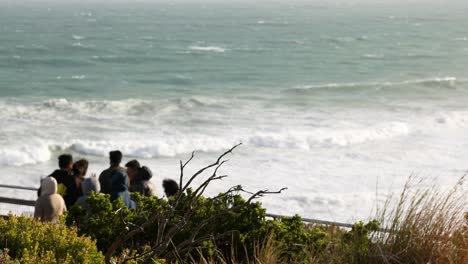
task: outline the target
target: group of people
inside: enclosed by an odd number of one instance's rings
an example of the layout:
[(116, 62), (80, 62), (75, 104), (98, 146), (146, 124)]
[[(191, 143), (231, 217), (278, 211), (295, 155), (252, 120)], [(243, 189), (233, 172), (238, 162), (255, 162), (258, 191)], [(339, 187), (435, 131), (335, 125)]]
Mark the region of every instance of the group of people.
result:
[[(126, 169), (120, 166), (123, 156), (121, 152), (117, 150), (109, 152), (110, 167), (102, 172), (98, 178), (95, 174), (86, 178), (89, 162), (83, 158), (73, 163), (73, 157), (69, 154), (63, 154), (58, 157), (58, 161), (59, 169), (55, 170), (51, 175), (41, 180), (41, 185), (38, 191), (38, 198), (36, 202), (34, 214), (35, 217), (48, 222), (56, 222), (63, 213), (69, 208), (73, 206), (80, 206), (86, 210), (90, 210), (86, 200), (91, 193), (100, 193), (110, 195), (111, 202), (117, 199), (122, 199), (123, 203), (130, 208), (135, 208), (137, 204), (131, 199), (130, 192), (136, 192), (146, 196), (156, 196), (155, 185), (150, 181), (153, 176), (152, 171), (146, 166), (141, 166), (137, 160), (132, 160), (125, 164)], [(178, 183), (170, 179), (165, 179), (162, 185), (167, 198), (174, 196), (179, 191), (179, 187)]]

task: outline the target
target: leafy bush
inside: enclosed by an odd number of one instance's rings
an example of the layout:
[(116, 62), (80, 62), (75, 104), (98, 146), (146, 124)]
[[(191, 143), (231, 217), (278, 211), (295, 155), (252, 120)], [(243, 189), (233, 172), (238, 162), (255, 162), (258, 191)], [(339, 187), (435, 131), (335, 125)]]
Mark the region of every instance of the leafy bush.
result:
[[(304, 225), (300, 216), (275, 220), (269, 220), (265, 219), (266, 212), (259, 202), (248, 204), (239, 194), (219, 195), (217, 199), (200, 196), (191, 205), (189, 197), (194, 193), (189, 189), (177, 208), (172, 208), (168, 201), (154, 197), (143, 197), (137, 194), (132, 195), (138, 206), (135, 210), (126, 208), (119, 200), (112, 202), (104, 195), (98, 195), (92, 194), (87, 201), (92, 210), (86, 211), (79, 207), (72, 207), (67, 216), (67, 224), (78, 227), (79, 234), (88, 235), (96, 239), (100, 250), (106, 252), (113, 243), (129, 231), (139, 229), (150, 218), (156, 214), (171, 215), (167, 220), (167, 229), (173, 227), (187, 211), (192, 210), (194, 214), (186, 225), (173, 236), (172, 246), (158, 256), (165, 258), (170, 262), (179, 258), (196, 260), (202, 257), (211, 258), (221, 254), (224, 259), (235, 259), (247, 261), (255, 259), (255, 252), (258, 247), (258, 242), (267, 239), (271, 233), (272, 239), (269, 244), (277, 249), (278, 259), (285, 263), (295, 263), (307, 258), (311, 250), (317, 254), (324, 250), (332, 244), (339, 245), (351, 252), (356, 252), (356, 256), (350, 256), (358, 259), (364, 257), (368, 249), (369, 243), (369, 232), (375, 231), (379, 224), (375, 221), (367, 224), (359, 223), (350, 232), (341, 231), (339, 235), (340, 239), (333, 239), (326, 227)], [(159, 223), (155, 222), (145, 227), (144, 231), (122, 244), (116, 251), (117, 256), (125, 255), (130, 258), (135, 257), (154, 246), (158, 236)], [(198, 237), (207, 238), (185, 250), (179, 248), (176, 253), (174, 249), (185, 242), (202, 223), (217, 214), (220, 216), (211, 219), (198, 232)], [(226, 210), (237, 206), (240, 210)]]
[(312, 245), (318, 248), (324, 243), (325, 235), (319, 228), (310, 229), (306, 229), (304, 224), (300, 216), (297, 215), (290, 218), (288, 217), (277, 220), (268, 220), (265, 224), (266, 229), (261, 231), (257, 237), (257, 238), (266, 237), (266, 234), (272, 233), (276, 242), (278, 250), (281, 254), (277, 257), (284, 262), (291, 263), (300, 259), (304, 259), (308, 252), (309, 247)]
[(371, 243), (370, 237), (371, 233), (379, 231), (380, 225), (378, 221), (374, 220), (365, 224), (361, 221), (353, 225), (352, 230), (344, 234), (343, 239), (343, 246), (346, 252), (348, 252), (347, 257), (350, 263), (367, 263), (369, 259), (369, 255)]
[[(153, 212), (158, 212), (168, 203), (163, 200), (152, 197), (146, 197), (143, 199), (139, 195), (137, 201), (138, 209), (134, 210), (127, 208), (120, 198), (111, 203), (109, 195), (96, 194), (92, 194), (86, 199), (90, 209), (88, 212), (79, 206), (73, 206), (69, 211), (66, 218), (67, 225), (78, 227), (78, 233), (81, 235), (88, 235), (96, 239), (98, 248), (104, 252), (123, 234), (132, 228), (142, 224)], [(146, 244), (147, 240), (154, 234), (153, 229), (146, 231), (143, 236), (137, 237), (126, 246), (131, 247), (137, 244)]]
[[(266, 224), (265, 212), (260, 203), (247, 204), (245, 200), (239, 195), (223, 195), (218, 199), (199, 197), (193, 203), (189, 204), (190, 199), (183, 197), (177, 208), (171, 208), (167, 200), (150, 197), (143, 197), (138, 194), (131, 194), (137, 205), (137, 210), (127, 209), (119, 199), (110, 203), (109, 196), (92, 194), (86, 199), (91, 210), (87, 211), (77, 206), (71, 208), (67, 216), (66, 223), (71, 226), (76, 226), (80, 235), (88, 235), (97, 240), (98, 248), (105, 253), (118, 238), (132, 230), (139, 229), (155, 214), (170, 216), (167, 220), (167, 228), (169, 229), (192, 207), (196, 209), (184, 228), (174, 235), (172, 243), (177, 246), (188, 239), (200, 223), (209, 219), (220, 212), (227, 212), (213, 218), (199, 230), (197, 237), (207, 237), (204, 246), (223, 248), (229, 253), (233, 238), (241, 244), (253, 245), (254, 237)], [(141, 252), (143, 248), (153, 245), (158, 235), (159, 223), (155, 222), (145, 227), (143, 231), (122, 245), (117, 251), (121, 252), (127, 248), (131, 248)], [(209, 239), (217, 234), (226, 234), (226, 236), (220, 236), (216, 239)], [(226, 209), (239, 206), (239, 210), (230, 211)], [(174, 248), (170, 249), (161, 255), (167, 255)], [(192, 195), (191, 190), (187, 190), (188, 196)]]
[(65, 225), (61, 224), (42, 223), (32, 218), (27, 218), (23, 216), (17, 217), (11, 215), (6, 219), (0, 218), (0, 249), (4, 250), (0, 254), (0, 259), (2, 263), (104, 263), (104, 257), (97, 249), (95, 242), (89, 238), (78, 236), (76, 229), (70, 228)]

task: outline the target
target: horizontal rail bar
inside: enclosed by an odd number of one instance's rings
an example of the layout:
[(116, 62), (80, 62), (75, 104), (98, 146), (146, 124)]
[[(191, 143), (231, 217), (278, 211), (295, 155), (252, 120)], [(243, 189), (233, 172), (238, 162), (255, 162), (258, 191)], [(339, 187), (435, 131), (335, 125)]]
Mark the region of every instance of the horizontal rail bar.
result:
[[(325, 225), (331, 225), (349, 228), (353, 228), (353, 224), (337, 222), (329, 221), (314, 219), (306, 218), (302, 218), (302, 221), (308, 223), (313, 223)], [(267, 217), (270, 217), (276, 219), (280, 218), (284, 218), (288, 217), (288, 216), (273, 214), (266, 214)]]
[(31, 206), (35, 206), (36, 201), (29, 200), (19, 199), (14, 198), (0, 197), (0, 203), (12, 204), (16, 205)]
[(0, 188), (17, 189), (24, 190), (37, 191), (38, 189), (39, 188), (30, 187), (26, 187), (10, 185), (0, 184)]
[[(329, 221), (316, 219), (306, 218), (302, 218), (302, 221), (308, 223), (312, 223), (331, 226), (331, 225), (348, 228), (352, 228), (353, 224), (338, 222)], [(0, 203), (4, 203), (11, 204), (27, 206), (35, 206), (35, 201), (30, 200), (18, 199), (14, 198), (0, 197)], [(276, 214), (266, 214), (267, 217), (270, 217), (275, 219), (279, 219), (289, 217), (289, 216), (280, 215)], [(387, 232), (389, 231), (385, 229), (381, 229), (380, 232)], [(30, 188), (26, 189), (28, 190), (32, 190), (36, 191), (36, 189)], [(0, 185), (0, 187), (4, 187), (6, 185)]]

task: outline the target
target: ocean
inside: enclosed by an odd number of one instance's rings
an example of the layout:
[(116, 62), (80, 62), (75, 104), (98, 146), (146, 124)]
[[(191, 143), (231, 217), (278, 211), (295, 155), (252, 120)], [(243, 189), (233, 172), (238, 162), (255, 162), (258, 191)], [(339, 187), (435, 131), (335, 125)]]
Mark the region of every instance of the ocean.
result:
[[(260, 200), (271, 213), (344, 221), (367, 219), (390, 193), (400, 191), (409, 175), (415, 175), (443, 187), (453, 185), (468, 167), (468, 3), (461, 1), (394, 2), (305, 1), (217, 2), (195, 1), (116, 1), (112, 3), (89, 1), (62, 3), (47, 1), (6, 1), (0, 2), (0, 184), (35, 186), (57, 166), (57, 155), (66, 152), (91, 161), (90, 174), (99, 173), (108, 166), (107, 154), (110, 150), (119, 149), (125, 154), (124, 161), (136, 158), (154, 171), (153, 181), (162, 195), (161, 181), (165, 178), (179, 179), (179, 160), (187, 160), (194, 149), (197, 155), (187, 174), (215, 160), (219, 154), (238, 143), (244, 143), (229, 159), (221, 171), (231, 177), (213, 185), (207, 192), (212, 195), (240, 183), (248, 190), (289, 188), (283, 194), (266, 196)], [(1, 195), (35, 200), (35, 193), (0, 189)]]

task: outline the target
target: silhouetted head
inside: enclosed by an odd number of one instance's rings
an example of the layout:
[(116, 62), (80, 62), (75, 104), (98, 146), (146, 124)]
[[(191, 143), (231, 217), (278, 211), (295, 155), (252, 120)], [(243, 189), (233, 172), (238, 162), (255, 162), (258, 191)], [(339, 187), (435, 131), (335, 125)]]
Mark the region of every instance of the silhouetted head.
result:
[(119, 150), (114, 150), (116, 151), (110, 151), (109, 153), (110, 165), (113, 166), (119, 166), (122, 160), (123, 155), (122, 154)]
[(76, 177), (80, 178), (84, 178), (87, 173), (88, 167), (89, 164), (87, 160), (83, 159), (80, 159), (73, 164), (73, 175)]
[(179, 190), (179, 186), (177, 182), (171, 179), (165, 179), (162, 185), (167, 198), (169, 198), (175, 196)]
[(130, 179), (131, 180), (135, 179), (138, 175), (139, 171), (140, 171), (141, 167), (140, 163), (136, 160), (131, 160), (125, 165), (127, 168), (127, 174)]
[(142, 166), (139, 172), (140, 175), (139, 175), (142, 180), (150, 180), (153, 176), (153, 174), (151, 170), (146, 166)]
[(72, 169), (73, 165), (73, 159), (72, 155), (68, 154), (63, 154), (58, 157), (58, 162), (59, 168), (65, 170), (69, 171)]

